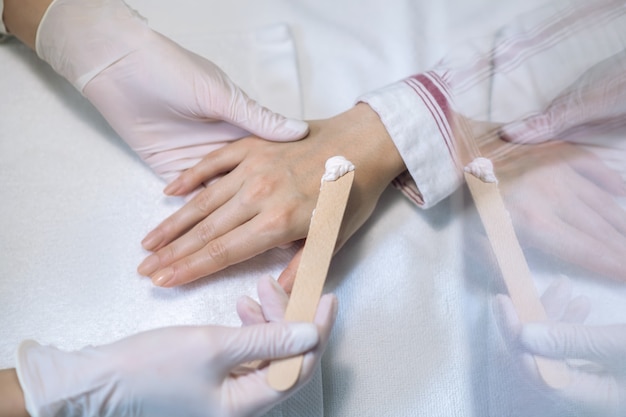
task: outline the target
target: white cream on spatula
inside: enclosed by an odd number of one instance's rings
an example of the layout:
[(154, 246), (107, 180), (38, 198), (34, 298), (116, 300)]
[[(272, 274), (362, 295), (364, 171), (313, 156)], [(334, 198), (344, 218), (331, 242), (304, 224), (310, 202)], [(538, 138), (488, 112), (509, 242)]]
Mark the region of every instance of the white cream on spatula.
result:
[(356, 167), (348, 160), (342, 156), (333, 156), (326, 161), (325, 166), (325, 172), (321, 180), (322, 182), (327, 181), (335, 181), (349, 172), (353, 171)]

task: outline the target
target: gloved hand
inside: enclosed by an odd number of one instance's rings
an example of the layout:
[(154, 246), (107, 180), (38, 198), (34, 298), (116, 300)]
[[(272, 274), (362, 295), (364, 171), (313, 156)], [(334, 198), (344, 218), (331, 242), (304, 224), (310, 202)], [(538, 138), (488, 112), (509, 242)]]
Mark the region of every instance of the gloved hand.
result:
[[(517, 356), (522, 374), (533, 384), (555, 398), (563, 400), (577, 411), (577, 415), (586, 416), (624, 416), (626, 412), (626, 325), (590, 326), (581, 324), (589, 312), (588, 300), (580, 297), (571, 300), (571, 286), (567, 280), (560, 280), (549, 288), (541, 298), (550, 320), (545, 322), (521, 324), (509, 296), (497, 295), (495, 310), (501, 330), (512, 351)], [(531, 354), (566, 360), (570, 368), (571, 383), (558, 391), (545, 386), (530, 356)]]
[[(310, 378), (326, 345), (336, 312), (336, 299), (331, 295), (322, 296), (315, 318), (315, 324), (278, 322), (284, 315), (285, 295), (271, 278), (266, 278), (259, 283), (259, 293), (263, 294), (261, 307), (248, 298), (244, 305), (251, 306), (242, 321), (250, 324), (250, 317), (254, 317), (252, 324), (239, 328), (207, 326), (171, 327), (141, 333), (106, 346), (85, 348), (75, 352), (67, 352), (28, 341), (21, 345), (18, 352), (17, 372), (24, 392), (27, 410), (32, 417), (57, 416), (144, 416), (149, 417), (168, 416), (227, 416), (237, 417), (261, 415), (292, 394)], [(294, 388), (285, 392), (277, 392), (268, 386), (266, 360), (298, 354), (307, 351), (300, 380)], [(264, 360), (258, 368), (245, 363), (253, 360)], [(271, 319), (264, 319), (262, 311), (267, 311)]]
[(265, 139), (280, 141), (301, 139), (309, 131), (306, 122), (286, 118), (263, 107), (249, 97), (239, 88), (213, 63), (181, 47), (169, 39), (150, 29), (144, 19), (121, 0), (54, 0), (40, 22), (36, 40), (36, 53), (88, 98), (120, 136), (159, 174), (169, 182), (182, 171), (194, 165), (205, 155), (226, 142), (246, 136), (249, 132)]

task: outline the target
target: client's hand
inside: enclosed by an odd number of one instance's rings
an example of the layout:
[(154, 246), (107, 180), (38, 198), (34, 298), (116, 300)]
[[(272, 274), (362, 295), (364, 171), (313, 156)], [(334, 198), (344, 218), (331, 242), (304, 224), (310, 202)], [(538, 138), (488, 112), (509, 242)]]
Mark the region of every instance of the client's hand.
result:
[[(138, 270), (142, 275), (150, 276), (156, 285), (169, 287), (186, 283), (215, 272), (278, 246), (304, 238), (307, 234), (311, 215), (316, 203), (326, 160), (334, 155), (343, 155), (355, 165), (355, 180), (338, 240), (337, 251), (371, 214), (380, 195), (391, 180), (405, 169), (401, 158), (376, 113), (367, 104), (359, 104), (348, 111), (330, 119), (310, 123), (311, 130), (308, 138), (297, 142), (273, 143), (254, 138), (247, 138), (210, 153), (198, 165), (184, 173), (164, 190), (171, 195), (184, 195), (194, 190), (199, 184), (224, 174), (146, 236), (143, 242), (145, 248), (155, 252), (143, 261)], [(282, 277), (282, 283), (289, 290), (293, 277), (290, 272), (298, 261), (297, 256)]]
[(147, 163), (153, 170), (169, 182), (199, 161), (204, 155), (230, 141), (249, 135), (249, 132), (269, 140), (296, 140), (306, 135), (308, 128), (305, 122), (287, 119), (263, 107), (250, 98), (213, 63), (183, 48), (166, 37), (150, 29), (142, 17), (120, 0), (56, 0), (49, 7), (40, 24), (37, 39), (37, 53), (58, 72), (76, 86), (99, 111), (116, 131)]
[(572, 264), (614, 279), (626, 280), (626, 264), (624, 258), (626, 251), (626, 212), (617, 203), (614, 197), (626, 195), (625, 183), (618, 174), (610, 169), (594, 155), (566, 142), (551, 142), (544, 144), (518, 146), (505, 161), (496, 161), (496, 171), (499, 181), (499, 186), (511, 215), (521, 242), (526, 246), (534, 248)]
[[(336, 299), (331, 295), (323, 296), (319, 304), (314, 324), (282, 322), (287, 296), (271, 278), (265, 277), (259, 284), (260, 306), (248, 298), (239, 303), (244, 328), (231, 328), (214, 326), (172, 327), (145, 332), (106, 346), (90, 347), (74, 352), (64, 352), (50, 346), (42, 346), (34, 342), (25, 342), (19, 349), (17, 370), (24, 393), (27, 409), (31, 416), (71, 415), (144, 416), (223, 416), (240, 417), (261, 415), (292, 394), (310, 379), (326, 345), (336, 315)], [(306, 352), (302, 373), (296, 387), (284, 392), (277, 392), (267, 384), (267, 360), (299, 354)], [(252, 366), (248, 361), (261, 360), (260, 365)]]
[[(581, 324), (588, 314), (588, 300), (579, 297), (572, 300), (568, 281), (561, 280), (547, 290), (542, 299), (550, 320), (542, 323), (520, 323), (511, 301), (507, 296), (498, 295), (495, 305), (495, 311), (501, 331), (517, 360), (522, 375), (535, 386), (541, 388), (547, 395), (564, 400), (576, 409), (577, 415), (602, 416), (623, 416), (626, 412), (626, 325), (588, 326)], [(569, 365), (571, 380), (570, 384), (564, 388), (557, 390), (548, 387), (543, 383), (530, 354), (565, 360)]]

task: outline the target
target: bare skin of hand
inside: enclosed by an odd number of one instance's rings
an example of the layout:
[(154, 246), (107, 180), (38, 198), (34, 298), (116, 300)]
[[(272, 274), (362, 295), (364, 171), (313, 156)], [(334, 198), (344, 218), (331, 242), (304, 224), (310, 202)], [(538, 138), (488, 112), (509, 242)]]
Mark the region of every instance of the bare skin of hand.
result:
[(512, 217), (521, 243), (591, 272), (626, 282), (626, 263), (623, 258), (626, 251), (626, 211), (617, 204), (615, 197), (626, 196), (626, 188), (620, 176), (609, 168), (594, 155), (584, 150), (579, 146), (565, 142), (550, 142), (545, 144), (518, 146), (505, 161), (496, 161), (495, 167), (499, 180), (499, 186)]
[[(378, 116), (368, 105), (361, 103), (351, 109), (330, 119), (309, 122), (311, 134), (303, 140), (287, 143), (274, 143), (251, 137), (237, 141), (209, 154), (193, 168), (185, 172), (165, 189), (166, 194), (182, 197), (208, 181), (216, 179), (184, 206), (165, 220), (146, 236), (142, 243), (145, 249), (155, 252), (144, 260), (138, 268), (138, 273), (150, 277), (155, 285), (169, 287), (184, 284), (209, 275), (271, 249), (306, 237), (312, 212), (316, 204), (326, 159), (338, 155), (344, 156), (356, 166), (355, 179), (335, 250), (339, 250), (371, 214), (382, 192), (395, 177), (406, 169), (402, 160)], [(281, 278), (281, 284), (289, 291), (299, 257), (298, 253)]]
[(4, 8), (2, 18), (8, 31), (19, 39), (30, 48), (34, 50), (35, 46), (36, 33), (41, 19), (52, 0), (4, 0)]
[(17, 377), (16, 369), (5, 369), (0, 371), (0, 417), (29, 417), (25, 407), (24, 395)]

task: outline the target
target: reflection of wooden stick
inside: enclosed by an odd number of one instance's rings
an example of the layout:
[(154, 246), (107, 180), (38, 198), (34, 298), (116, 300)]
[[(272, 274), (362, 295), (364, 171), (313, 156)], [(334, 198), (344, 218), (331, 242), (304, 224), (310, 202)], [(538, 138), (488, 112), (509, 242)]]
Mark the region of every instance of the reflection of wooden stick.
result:
[[(494, 252), (510, 297), (522, 323), (547, 320), (546, 313), (537, 292), (527, 263), (514, 231), (510, 217), (498, 190), (496, 183), (485, 183), (471, 174), (465, 173), (465, 178)], [(543, 357), (535, 356), (535, 361), (539, 372), (546, 383), (553, 388), (561, 388), (569, 384), (569, 374), (565, 363)]]
[[(311, 220), (310, 226), (285, 315), (287, 321), (313, 322), (337, 239), (354, 176), (354, 170), (346, 174), (335, 181), (323, 181), (315, 210)], [(273, 361), (270, 365), (268, 373), (269, 384), (276, 390), (283, 391), (292, 387), (298, 379), (303, 359), (303, 355)]]

